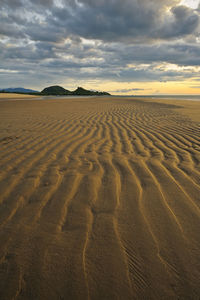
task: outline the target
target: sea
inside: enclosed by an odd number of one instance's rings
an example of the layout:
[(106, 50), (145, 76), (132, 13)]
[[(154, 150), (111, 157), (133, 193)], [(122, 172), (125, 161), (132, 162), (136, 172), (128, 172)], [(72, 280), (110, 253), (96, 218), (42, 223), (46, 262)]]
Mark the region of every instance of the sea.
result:
[(109, 96), (45, 96), (34, 98), (20, 99), (4, 98), (0, 98), (0, 101), (9, 101), (17, 100), (15, 101), (22, 100), (26, 101), (29, 100), (36, 100), (61, 99), (65, 99), (84, 98), (94, 98), (98, 97), (101, 98), (105, 97), (118, 98), (125, 98), (123, 99), (132, 98), (138, 98), (158, 99), (177, 100), (200, 101), (200, 95), (127, 95), (129, 96), (121, 95), (113, 95)]
[(200, 101), (200, 95), (134, 95), (128, 96), (120, 95), (122, 96), (117, 95), (117, 96), (114, 95), (110, 97), (114, 97), (132, 98), (142, 98), (155, 99), (159, 99), (176, 100), (183, 100), (196, 101)]

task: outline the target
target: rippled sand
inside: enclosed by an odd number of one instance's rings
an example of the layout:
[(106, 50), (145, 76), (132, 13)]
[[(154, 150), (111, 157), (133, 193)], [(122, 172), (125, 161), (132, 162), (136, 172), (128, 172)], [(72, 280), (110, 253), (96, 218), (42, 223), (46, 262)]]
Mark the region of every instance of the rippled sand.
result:
[(80, 99), (0, 101), (0, 299), (50, 299), (109, 299), (199, 299), (200, 295), (200, 124), (197, 119), (197, 111), (200, 117), (200, 103), (176, 101), (175, 106), (165, 100), (99, 98)]

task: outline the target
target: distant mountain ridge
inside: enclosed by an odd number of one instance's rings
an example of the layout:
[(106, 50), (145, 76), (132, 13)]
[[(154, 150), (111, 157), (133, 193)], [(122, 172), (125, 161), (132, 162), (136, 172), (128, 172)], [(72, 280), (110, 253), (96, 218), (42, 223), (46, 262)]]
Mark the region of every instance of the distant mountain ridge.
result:
[(78, 87), (75, 91), (71, 91), (67, 90), (60, 86), (56, 86), (58, 85), (54, 86), (51, 86), (43, 89), (41, 92), (42, 95), (81, 95), (86, 95), (90, 96), (95, 95), (110, 95), (110, 94), (106, 92), (102, 92), (87, 90), (81, 87)]
[(8, 88), (0, 89), (0, 93), (10, 93), (29, 94), (46, 96), (50, 95), (55, 96), (68, 96), (72, 95), (77, 96), (93, 96), (110, 95), (110, 94), (106, 92), (102, 92), (87, 90), (81, 87), (79, 87), (75, 90), (74, 91), (70, 91), (60, 86), (56, 85), (54, 86), (50, 86), (45, 88), (40, 92), (35, 90), (22, 88), (21, 87), (15, 88)]
[(15, 93), (39, 93), (38, 91), (30, 89), (26, 89), (21, 87), (16, 87), (18, 88), (8, 88), (0, 89), (1, 93), (3, 90), (4, 92)]

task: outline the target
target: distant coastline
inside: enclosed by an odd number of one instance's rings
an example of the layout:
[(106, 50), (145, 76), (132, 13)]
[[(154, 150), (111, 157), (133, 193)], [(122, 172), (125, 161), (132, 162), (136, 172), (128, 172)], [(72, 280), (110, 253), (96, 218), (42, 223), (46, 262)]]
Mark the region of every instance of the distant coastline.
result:
[(76, 90), (72, 91), (66, 90), (65, 88), (55, 85), (57, 86), (51, 86), (44, 88), (41, 92), (29, 89), (21, 88), (8, 88), (2, 89), (1, 88), (0, 93), (8, 93), (23, 94), (41, 96), (106, 96), (104, 95), (109, 96), (111, 95), (107, 92), (103, 92), (88, 90), (81, 87), (78, 87)]

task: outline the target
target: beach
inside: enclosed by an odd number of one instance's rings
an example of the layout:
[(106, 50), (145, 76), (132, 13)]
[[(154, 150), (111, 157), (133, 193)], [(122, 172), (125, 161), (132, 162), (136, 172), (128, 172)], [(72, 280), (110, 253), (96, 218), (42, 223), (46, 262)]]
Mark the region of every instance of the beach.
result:
[(110, 299), (195, 299), (200, 299), (200, 102), (164, 99), (104, 97), (53, 99), (38, 100), (32, 96), (28, 98), (15, 95), (1, 95), (0, 108), (0, 300), (23, 299), (71, 299)]

